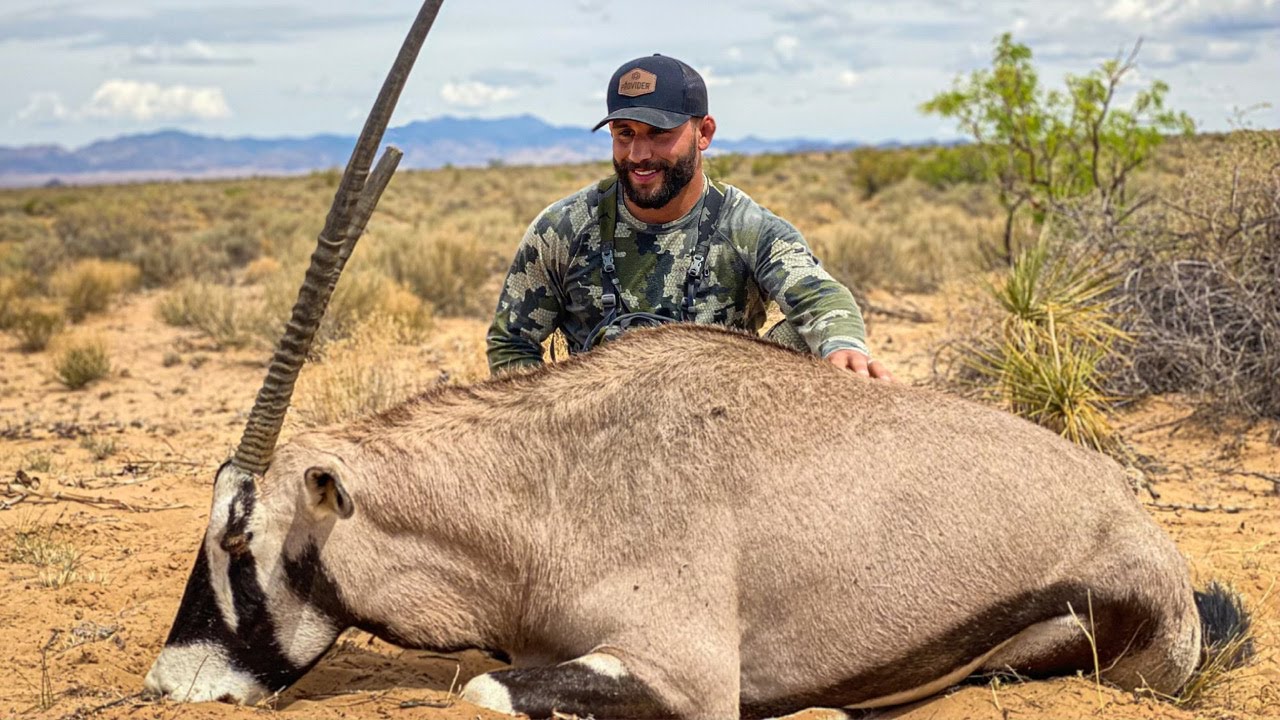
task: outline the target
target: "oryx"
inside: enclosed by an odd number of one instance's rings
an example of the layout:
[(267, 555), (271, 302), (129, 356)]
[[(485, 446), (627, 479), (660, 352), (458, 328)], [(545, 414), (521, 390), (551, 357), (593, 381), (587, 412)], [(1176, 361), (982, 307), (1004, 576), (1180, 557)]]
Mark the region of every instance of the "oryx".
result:
[(218, 470), (208, 528), (167, 643), (146, 678), (147, 689), (182, 700), (255, 701), (301, 678), (346, 627), (359, 627), (404, 647), (440, 650), (485, 648), (510, 656), (516, 667), (471, 679), (463, 697), (494, 709), (545, 718), (554, 711), (596, 717), (729, 717), (781, 713), (812, 706), (881, 706), (921, 698), (978, 671), (1009, 668), (1030, 677), (1098, 668), (1104, 679), (1123, 687), (1176, 692), (1201, 658), (1201, 623), (1185, 560), (1139, 504), (1117, 464), (1008, 414), (923, 389), (858, 381), (829, 365), (757, 339), (710, 328), (672, 326), (641, 332), (567, 363), (466, 387), (445, 387), (371, 419), (302, 434), (274, 450), (289, 395), (340, 268), (394, 166), (394, 157), (362, 181), (415, 51), (440, 4), (425, 4), (348, 167), (290, 322), (233, 460)]

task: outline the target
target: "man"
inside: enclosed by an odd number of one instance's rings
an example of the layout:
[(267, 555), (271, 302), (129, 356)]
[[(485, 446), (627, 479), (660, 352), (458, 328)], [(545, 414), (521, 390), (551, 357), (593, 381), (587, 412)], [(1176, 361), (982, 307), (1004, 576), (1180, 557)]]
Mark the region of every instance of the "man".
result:
[(711, 323), (758, 333), (765, 319), (765, 301), (776, 300), (786, 317), (786, 325), (770, 332), (863, 377), (893, 379), (885, 365), (869, 358), (862, 316), (850, 292), (821, 268), (799, 231), (732, 186), (711, 183), (702, 172), (702, 156), (716, 132), (716, 121), (708, 113), (705, 83), (698, 73), (680, 60), (655, 54), (625, 63), (612, 75), (607, 94), (608, 115), (594, 129), (610, 125), (615, 176), (550, 205), (530, 224), (507, 276), (487, 339), (491, 373), (542, 363), (541, 343), (558, 327), (564, 332), (572, 353), (585, 351), (626, 327), (675, 320)]

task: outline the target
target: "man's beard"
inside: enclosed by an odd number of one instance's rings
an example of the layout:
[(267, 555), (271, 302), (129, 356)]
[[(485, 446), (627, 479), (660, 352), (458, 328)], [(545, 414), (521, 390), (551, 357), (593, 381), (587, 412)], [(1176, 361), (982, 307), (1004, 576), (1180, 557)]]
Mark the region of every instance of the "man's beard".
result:
[[(687, 186), (694, 177), (697, 155), (697, 150), (691, 145), (690, 152), (673, 163), (668, 163), (654, 159), (638, 163), (614, 160), (615, 171), (621, 183), (626, 197), (637, 206), (644, 209), (656, 209), (665, 206)], [(648, 191), (637, 188), (632, 182), (630, 174), (631, 170), (663, 170), (663, 180), (659, 186)]]

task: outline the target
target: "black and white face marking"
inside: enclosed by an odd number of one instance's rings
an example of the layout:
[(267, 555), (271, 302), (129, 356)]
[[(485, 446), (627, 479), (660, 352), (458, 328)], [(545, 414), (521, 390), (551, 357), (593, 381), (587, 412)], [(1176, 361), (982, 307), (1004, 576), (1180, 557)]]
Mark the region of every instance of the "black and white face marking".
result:
[(171, 633), (144, 683), (147, 690), (181, 701), (226, 700), (249, 704), (289, 686), (310, 669), (346, 626), (335, 586), (320, 564), (318, 550), (309, 543), (292, 560), (286, 557), (286, 532), (271, 529), (258, 503), (253, 478), (227, 463), (218, 471), (209, 528), (186, 587)]

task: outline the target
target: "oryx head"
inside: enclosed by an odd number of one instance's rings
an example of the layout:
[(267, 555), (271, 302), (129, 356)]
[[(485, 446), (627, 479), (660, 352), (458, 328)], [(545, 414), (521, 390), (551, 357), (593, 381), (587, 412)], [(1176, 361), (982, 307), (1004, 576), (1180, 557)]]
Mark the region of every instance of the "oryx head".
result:
[(224, 700), (249, 704), (292, 684), (313, 665), (349, 623), (321, 562), (320, 553), (326, 534), (356, 510), (344, 485), (342, 460), (314, 452), (273, 454), (292, 390), (342, 268), (399, 160), (400, 151), (389, 147), (372, 173), (368, 171), (405, 80), (443, 0), (425, 1), (374, 106), (340, 184), (298, 298), (234, 457), (217, 471), (209, 525), (165, 646), (145, 679), (146, 689), (182, 701)]
[(300, 468), (298, 461), (316, 462), (318, 454), (307, 449), (295, 458), (276, 458), (265, 477), (258, 479), (228, 460), (217, 472), (208, 528), (165, 647), (145, 679), (146, 689), (184, 701), (223, 700), (249, 704), (292, 684), (318, 660), (350, 621), (321, 561), (319, 551), (335, 524), (351, 517), (356, 506), (341, 482), (340, 460)]

